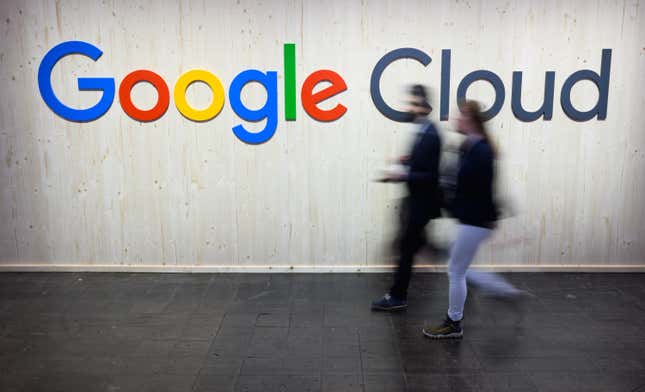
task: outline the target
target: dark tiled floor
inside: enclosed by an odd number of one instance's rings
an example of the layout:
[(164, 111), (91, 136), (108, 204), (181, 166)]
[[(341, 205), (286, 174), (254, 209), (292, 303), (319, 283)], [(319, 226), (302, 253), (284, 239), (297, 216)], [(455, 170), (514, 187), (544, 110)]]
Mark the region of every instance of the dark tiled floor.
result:
[(385, 392), (412, 391), (645, 391), (645, 287), (642, 274), (510, 274), (510, 280), (538, 296), (526, 303), (521, 314), (506, 304), (479, 297), (472, 291), (466, 308), (465, 337), (462, 341), (429, 341), (419, 333), (424, 321), (441, 319), (447, 306), (446, 277), (440, 274), (416, 275), (407, 312), (395, 314), (371, 313), (367, 304), (387, 289), (390, 275), (333, 275), (79, 274), (4, 274), (0, 274), (0, 391), (90, 392), (95, 391), (282, 391)]

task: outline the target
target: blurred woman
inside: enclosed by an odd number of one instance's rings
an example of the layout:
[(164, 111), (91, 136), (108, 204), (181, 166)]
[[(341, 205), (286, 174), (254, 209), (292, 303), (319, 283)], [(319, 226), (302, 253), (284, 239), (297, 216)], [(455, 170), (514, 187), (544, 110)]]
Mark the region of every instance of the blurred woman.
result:
[[(461, 155), (455, 194), (451, 208), (453, 215), (459, 222), (456, 239), (451, 249), (450, 259), (448, 267), (449, 283), (449, 306), (446, 318), (441, 325), (434, 327), (424, 327), (423, 334), (431, 338), (459, 338), (463, 336), (461, 324), (467, 292), (467, 271), (481, 243), (491, 235), (498, 217), (498, 211), (493, 196), (495, 148), (486, 131), (479, 105), (476, 101), (465, 101), (460, 104), (461, 114), (457, 121), (458, 131), (466, 136), (461, 148)], [(513, 296), (522, 293), (498, 275), (471, 271), (468, 275), (468, 280), (488, 293), (503, 296)]]

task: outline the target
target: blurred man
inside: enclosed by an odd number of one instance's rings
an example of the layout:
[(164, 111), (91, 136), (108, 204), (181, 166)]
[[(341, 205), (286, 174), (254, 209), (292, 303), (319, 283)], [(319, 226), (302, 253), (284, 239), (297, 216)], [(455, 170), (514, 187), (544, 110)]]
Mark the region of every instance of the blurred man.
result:
[(392, 182), (406, 182), (409, 194), (403, 205), (401, 224), (402, 224), (399, 245), (399, 258), (398, 269), (394, 277), (394, 283), (388, 293), (372, 303), (372, 309), (389, 311), (407, 308), (407, 292), (411, 276), (414, 256), (424, 243), (425, 233), (425, 228), (429, 221), (440, 216), (441, 199), (439, 188), (439, 166), (441, 146), (441, 140), (435, 127), (428, 117), (432, 110), (428, 100), (426, 89), (420, 85), (415, 85), (410, 88), (410, 98), (408, 111), (410, 115), (410, 121), (416, 123), (419, 130), (408, 156), (402, 157), (399, 162), (407, 167), (406, 172), (393, 172), (386, 175), (386, 180)]

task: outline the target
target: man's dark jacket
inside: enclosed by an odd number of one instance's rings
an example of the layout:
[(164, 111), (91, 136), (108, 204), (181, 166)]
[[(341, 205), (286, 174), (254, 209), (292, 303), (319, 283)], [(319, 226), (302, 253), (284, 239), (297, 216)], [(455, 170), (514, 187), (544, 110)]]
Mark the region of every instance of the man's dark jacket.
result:
[(406, 182), (410, 193), (410, 201), (418, 207), (422, 207), (433, 218), (441, 216), (441, 195), (439, 187), (439, 169), (441, 146), (441, 140), (437, 130), (432, 122), (428, 121), (421, 124), (422, 130), (417, 136), (408, 160), (409, 172)]

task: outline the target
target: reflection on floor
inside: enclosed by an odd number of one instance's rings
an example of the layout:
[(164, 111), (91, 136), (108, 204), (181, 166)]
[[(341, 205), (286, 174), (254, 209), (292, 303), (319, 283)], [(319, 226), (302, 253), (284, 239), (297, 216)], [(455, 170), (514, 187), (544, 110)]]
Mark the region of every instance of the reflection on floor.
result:
[(645, 391), (645, 274), (585, 274), (527, 273), (506, 275), (513, 283), (537, 295), (524, 303), (520, 312), (510, 305), (470, 293), (464, 320), (465, 338), (461, 341), (432, 341), (421, 336), (423, 322), (443, 318), (447, 304), (446, 277), (441, 274), (418, 274), (413, 280), (408, 311), (392, 314), (370, 312), (368, 303), (385, 292), (390, 282), (389, 274), (259, 274), (255, 275), (223, 274), (2, 273), (0, 279), (0, 391), (139, 391), (265, 391), (397, 392), (404, 391)]

